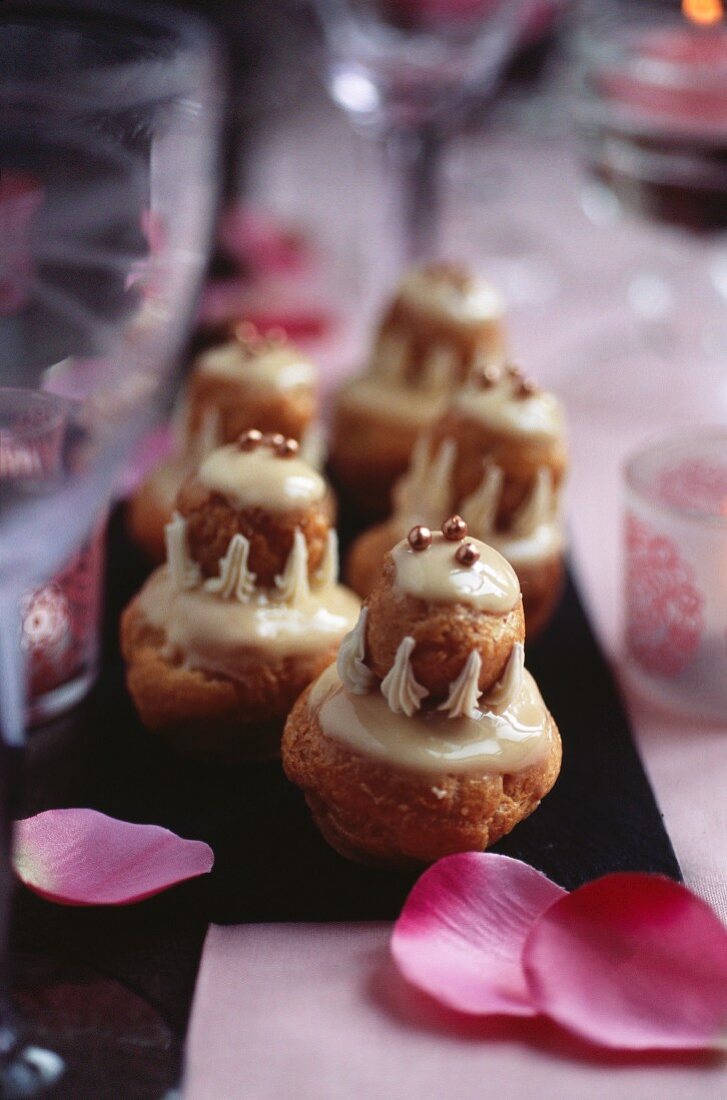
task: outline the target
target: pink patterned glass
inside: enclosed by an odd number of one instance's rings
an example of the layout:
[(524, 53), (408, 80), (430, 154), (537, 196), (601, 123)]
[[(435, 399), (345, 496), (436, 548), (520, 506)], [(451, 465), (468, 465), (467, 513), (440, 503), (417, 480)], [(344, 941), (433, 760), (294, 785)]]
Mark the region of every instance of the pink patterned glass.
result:
[(626, 505), (624, 532), (624, 625), (627, 675), (651, 700), (677, 712), (717, 721), (727, 719), (727, 429), (696, 429), (688, 433), (660, 439), (631, 457), (625, 465)]
[(103, 576), (105, 559), (106, 514), (91, 536), (51, 581), (27, 593), (22, 600), (22, 627), (21, 644), (25, 657), (29, 723), (34, 724), (56, 717), (79, 702), (94, 681), (98, 667)]

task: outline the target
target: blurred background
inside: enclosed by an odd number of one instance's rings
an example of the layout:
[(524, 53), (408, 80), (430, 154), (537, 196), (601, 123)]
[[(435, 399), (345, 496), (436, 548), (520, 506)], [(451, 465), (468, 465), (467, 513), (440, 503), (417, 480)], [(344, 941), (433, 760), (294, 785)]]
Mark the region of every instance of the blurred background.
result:
[[(639, 420), (659, 426), (683, 415), (722, 414), (725, 394), (727, 263), (723, 232), (727, 217), (727, 35), (720, 0), (534, 1), (504, 6), (488, 0), (381, 0), (377, 3), (287, 0), (195, 4), (220, 28), (229, 58), (223, 201), (201, 318), (208, 325), (235, 315), (285, 328), (296, 339), (310, 342), (332, 380), (362, 360), (376, 310), (409, 259), (429, 254), (468, 262), (505, 291), (513, 353), (535, 377), (609, 417), (637, 408)], [(671, 369), (680, 358), (687, 373), (677, 394), (658, 385), (665, 360)], [(705, 381), (698, 395), (693, 384), (697, 368)]]

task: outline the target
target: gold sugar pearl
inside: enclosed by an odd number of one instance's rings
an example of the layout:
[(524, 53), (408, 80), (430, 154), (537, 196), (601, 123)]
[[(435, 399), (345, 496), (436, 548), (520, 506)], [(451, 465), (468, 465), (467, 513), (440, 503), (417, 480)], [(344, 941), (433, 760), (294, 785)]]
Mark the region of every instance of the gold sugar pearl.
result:
[(408, 539), (409, 544), (414, 551), (419, 552), (426, 550), (431, 546), (433, 537), (430, 528), (424, 525), (418, 525), (409, 530)]
[(238, 439), (238, 446), (241, 451), (253, 451), (263, 443), (263, 435), (258, 429), (251, 429), (241, 434)]
[(479, 560), (480, 554), (476, 547), (470, 542), (466, 542), (459, 546), (456, 552), (455, 557), (458, 562), (465, 566), (472, 566)]
[(291, 458), (297, 455), (299, 450), (299, 445), (297, 441), (289, 437), (276, 447), (276, 454), (281, 457), (286, 458)]
[(467, 524), (461, 516), (457, 515), (453, 515), (444, 522), (442, 526), (442, 533), (447, 541), (460, 541), (466, 537), (468, 531)]

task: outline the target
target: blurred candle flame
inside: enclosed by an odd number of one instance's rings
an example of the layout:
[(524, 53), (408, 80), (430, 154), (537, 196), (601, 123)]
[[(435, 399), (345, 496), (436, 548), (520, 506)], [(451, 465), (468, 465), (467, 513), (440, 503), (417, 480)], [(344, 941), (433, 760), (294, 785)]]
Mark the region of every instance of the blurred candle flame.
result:
[(682, 0), (681, 9), (686, 18), (696, 24), (703, 26), (711, 26), (721, 22), (724, 16), (724, 5), (721, 0)]

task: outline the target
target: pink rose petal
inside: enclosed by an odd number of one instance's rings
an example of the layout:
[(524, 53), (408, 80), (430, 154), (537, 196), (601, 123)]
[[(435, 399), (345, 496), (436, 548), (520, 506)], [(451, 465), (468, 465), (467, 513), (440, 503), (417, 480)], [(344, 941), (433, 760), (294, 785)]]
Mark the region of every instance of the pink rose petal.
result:
[(521, 964), (522, 947), (535, 920), (565, 892), (539, 872), (524, 863), (502, 855), (470, 852), (443, 858), (423, 874), (410, 893), (392, 934), (391, 951), (401, 971), (409, 981), (450, 1007), (466, 1013), (480, 1014), (503, 1013), (521, 1016), (535, 1016)]
[(562, 1025), (593, 1043), (620, 1049), (698, 1049), (725, 1045), (727, 1034), (727, 930), (708, 906), (684, 887), (663, 877), (641, 874), (612, 874), (590, 883), (557, 901), (535, 924), (524, 947), (523, 962), (534, 1005)]
[(123, 822), (89, 809), (54, 809), (15, 823), (14, 862), (17, 874), (25, 885), (48, 900), (74, 905), (120, 905), (140, 901), (185, 880), (209, 872), (214, 862), (212, 850), (204, 842), (183, 839), (163, 827)]

